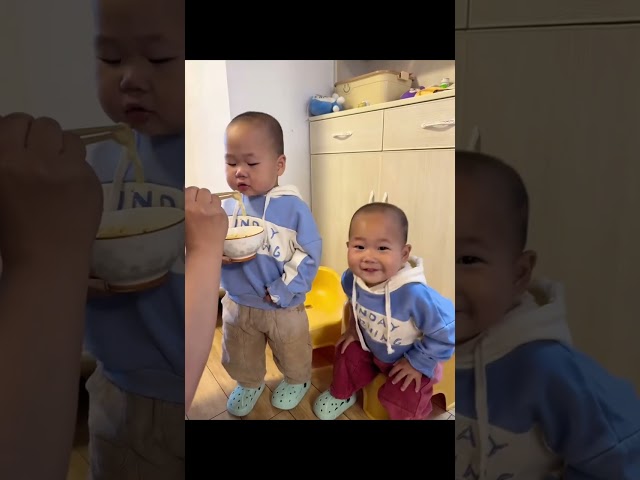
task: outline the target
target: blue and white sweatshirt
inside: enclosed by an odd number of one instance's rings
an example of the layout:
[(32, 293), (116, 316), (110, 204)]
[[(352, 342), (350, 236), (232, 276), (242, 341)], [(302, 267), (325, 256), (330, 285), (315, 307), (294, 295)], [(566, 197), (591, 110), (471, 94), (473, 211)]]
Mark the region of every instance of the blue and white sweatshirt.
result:
[[(154, 289), (137, 293), (118, 294), (104, 298), (90, 299), (87, 304), (86, 317), (85, 347), (103, 367), (105, 376), (124, 391), (139, 395), (177, 403), (184, 403), (184, 258), (179, 258), (165, 283)], [(184, 208), (184, 135), (179, 136), (152, 138), (137, 135), (137, 148), (144, 168), (145, 182), (174, 187), (176, 192), (167, 191), (160, 193), (152, 190), (121, 199), (119, 208), (138, 208), (150, 206), (164, 206)], [(88, 159), (103, 183), (113, 182), (116, 167), (122, 156), (122, 147), (113, 141), (94, 145), (88, 152)], [(126, 181), (134, 181), (133, 166), (127, 172)]]
[(456, 347), (456, 480), (640, 480), (640, 400), (630, 384), (611, 376), (593, 360), (572, 348), (567, 323), (561, 286), (548, 281), (537, 280), (518, 305), (503, 321), (477, 338)]
[(454, 353), (455, 335), (455, 310), (452, 302), (427, 285), (424, 273), (422, 259), (412, 256), (399, 272), (384, 283), (369, 288), (364, 281), (348, 270), (343, 273), (342, 284), (345, 294), (350, 297), (360, 343), (364, 350), (369, 351), (382, 362), (394, 363), (404, 356), (414, 368), (429, 378), (433, 378), (437, 365), (450, 359)]
[[(243, 196), (243, 201), (246, 211), (246, 218), (239, 213), (239, 203), (233, 199), (226, 200), (222, 206), (230, 216), (237, 214), (235, 226), (248, 225), (263, 225), (265, 229), (264, 240), (256, 258), (247, 262), (224, 265), (222, 269), (221, 286), (233, 301), (241, 305), (267, 310), (294, 307), (304, 302), (319, 268), (322, 251), (322, 241), (310, 209), (294, 186), (276, 186), (265, 195), (252, 197)], [(265, 301), (267, 290), (274, 303)]]

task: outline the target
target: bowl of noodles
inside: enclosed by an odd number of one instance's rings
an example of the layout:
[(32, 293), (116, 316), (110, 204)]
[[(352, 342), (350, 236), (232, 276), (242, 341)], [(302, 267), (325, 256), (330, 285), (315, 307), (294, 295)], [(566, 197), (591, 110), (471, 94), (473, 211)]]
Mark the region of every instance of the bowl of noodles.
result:
[(253, 259), (257, 254), (263, 244), (265, 231), (261, 219), (244, 215), (239, 215), (235, 217), (229, 215), (229, 227), (224, 244), (224, 255), (229, 258), (231, 262), (243, 262)]
[[(170, 271), (184, 273), (184, 191), (174, 188), (142, 182), (125, 182), (122, 186), (117, 209), (104, 211), (93, 248), (91, 262), (91, 276), (104, 281), (112, 288), (119, 289), (151, 284), (164, 276)], [(103, 184), (103, 193), (106, 199), (110, 194), (114, 184)]]

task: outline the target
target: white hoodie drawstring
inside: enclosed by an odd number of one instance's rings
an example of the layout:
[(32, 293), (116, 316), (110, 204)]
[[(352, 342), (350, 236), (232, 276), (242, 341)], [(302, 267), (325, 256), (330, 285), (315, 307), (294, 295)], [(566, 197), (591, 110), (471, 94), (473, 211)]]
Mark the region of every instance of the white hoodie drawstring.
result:
[(265, 221), (267, 209), (271, 198), (271, 191), (269, 191), (266, 196), (265, 201), (264, 210), (263, 208), (262, 223), (264, 230), (265, 228), (265, 234), (264, 243), (267, 247), (269, 244), (269, 232), (267, 232), (266, 227), (266, 221)]
[(477, 452), (480, 457), (478, 463), (480, 471), (478, 473), (479, 477), (478, 480), (485, 480), (486, 476), (486, 458), (487, 453), (485, 450), (489, 433), (488, 430), (488, 416), (486, 373), (484, 361), (483, 348), (484, 338), (482, 338), (474, 350), (474, 361), (475, 365), (474, 369), (475, 385), (475, 405), (478, 428), (478, 447)]
[(356, 304), (357, 298), (356, 291), (356, 287), (357, 277), (353, 274), (353, 285), (352, 289), (351, 302), (354, 316), (353, 321), (355, 322), (356, 330), (360, 343), (361, 347), (366, 351), (370, 351), (367, 347), (360, 329), (359, 320), (358, 320)]
[(387, 281), (384, 288), (385, 297), (386, 333), (386, 345), (388, 354), (393, 354), (394, 350), (391, 345), (390, 339), (391, 327), (391, 308), (390, 293), (389, 282)]
[[(391, 327), (391, 307), (389, 281), (384, 286), (385, 302), (385, 312), (386, 318), (385, 322), (386, 326), (386, 341), (387, 353), (391, 354), (395, 352), (391, 345), (390, 339)], [(370, 351), (367, 347), (361, 332), (357, 315), (356, 304), (357, 298), (356, 293), (357, 277), (353, 274), (353, 281), (351, 301), (357, 333), (362, 347), (365, 351)]]

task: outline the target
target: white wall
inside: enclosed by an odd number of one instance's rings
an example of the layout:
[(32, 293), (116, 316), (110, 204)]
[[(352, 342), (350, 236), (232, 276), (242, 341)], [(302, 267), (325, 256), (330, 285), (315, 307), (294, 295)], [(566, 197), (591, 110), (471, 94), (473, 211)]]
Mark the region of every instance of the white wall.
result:
[(309, 98), (317, 93), (325, 95), (333, 93), (334, 73), (334, 60), (279, 60), (275, 61), (249, 60), (229, 60), (227, 64), (227, 81), (229, 89), (229, 102), (231, 118), (248, 110), (264, 112), (274, 116), (283, 127), (285, 152), (287, 159), (286, 173), (280, 179), (280, 184), (295, 184), (304, 198), (310, 205), (311, 176), (310, 169), (308, 106)]
[(287, 168), (279, 183), (297, 185), (305, 201), (310, 202), (310, 162), (307, 106), (311, 96), (315, 94), (328, 94), (332, 92), (334, 66), (332, 60), (316, 61), (284, 60), (280, 61), (211, 60), (209, 61), (186, 61), (186, 168), (186, 184), (209, 188), (213, 191), (225, 191), (229, 189), (224, 176), (224, 131), (231, 118), (248, 110), (266, 112), (273, 116), (281, 123), (283, 130)]
[(111, 123), (101, 110), (95, 93), (94, 59), (92, 47), (93, 24), (89, 0), (71, 0), (63, 2), (54, 2), (42, 0), (3, 0), (0, 17), (0, 30), (2, 37), (0, 44), (0, 57), (3, 67), (0, 71), (0, 115), (15, 111), (24, 111), (37, 116), (50, 116), (59, 121), (63, 128), (97, 125)]
[(187, 60), (185, 64), (185, 126), (186, 130), (185, 163), (185, 185), (195, 185), (202, 188), (207, 187), (213, 192), (229, 191), (225, 178), (224, 148), (223, 137), (225, 129), (230, 119), (226, 60), (211, 60), (197, 61)]

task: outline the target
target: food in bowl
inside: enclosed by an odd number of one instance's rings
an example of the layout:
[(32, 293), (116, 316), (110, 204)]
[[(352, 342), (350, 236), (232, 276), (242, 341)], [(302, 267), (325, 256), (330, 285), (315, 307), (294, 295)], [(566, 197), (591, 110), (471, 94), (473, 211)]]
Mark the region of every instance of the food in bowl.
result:
[(233, 260), (243, 260), (252, 258), (258, 251), (263, 243), (264, 235), (264, 227), (257, 225), (248, 225), (229, 228), (224, 244), (224, 255)]
[(147, 229), (133, 230), (129, 228), (125, 227), (111, 227), (109, 228), (99, 229), (96, 237), (98, 239), (123, 237), (143, 233), (147, 233), (154, 230), (152, 229)]
[(104, 212), (93, 249), (91, 263), (91, 275), (115, 286), (123, 286), (140, 284), (157, 279), (169, 272), (176, 261), (184, 255), (184, 210), (179, 208), (165, 207), (144, 207)]
[(227, 234), (226, 239), (226, 240), (230, 240), (244, 238), (251, 236), (244, 233), (230, 233), (232, 234)]
[(113, 211), (104, 211), (96, 238), (100, 239), (115, 238), (144, 234), (167, 228), (184, 221), (184, 210), (170, 207), (150, 207), (146, 208), (136, 208)]

